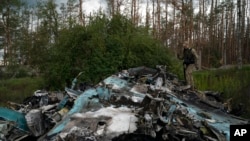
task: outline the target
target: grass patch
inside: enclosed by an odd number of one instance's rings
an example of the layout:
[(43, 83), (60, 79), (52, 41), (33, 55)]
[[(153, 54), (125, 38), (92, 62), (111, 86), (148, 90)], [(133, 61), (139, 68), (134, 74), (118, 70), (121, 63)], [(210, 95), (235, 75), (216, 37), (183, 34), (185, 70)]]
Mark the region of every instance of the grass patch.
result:
[(243, 116), (246, 117), (250, 117), (250, 106), (250, 99), (249, 101), (250, 96), (249, 92), (250, 88), (250, 67), (248, 66), (243, 66), (243, 68), (241, 69), (235, 68), (227, 69), (223, 69), (204, 71), (200, 71), (194, 72), (194, 77), (195, 85), (198, 89), (203, 91), (208, 90), (217, 91), (222, 93), (222, 96), (224, 100), (228, 99), (229, 98), (233, 98), (233, 106), (236, 106), (236, 104), (242, 103), (244, 104), (247, 111), (246, 112)]
[(7, 101), (10, 101), (18, 103), (22, 103), (24, 99), (28, 97), (29, 96), (33, 95), (33, 93), (35, 90), (42, 89), (44, 85), (44, 80), (41, 78), (37, 77), (29, 78), (31, 77), (27, 77), (23, 78), (19, 78), (4, 80), (0, 80), (0, 105), (3, 106), (5, 105)]

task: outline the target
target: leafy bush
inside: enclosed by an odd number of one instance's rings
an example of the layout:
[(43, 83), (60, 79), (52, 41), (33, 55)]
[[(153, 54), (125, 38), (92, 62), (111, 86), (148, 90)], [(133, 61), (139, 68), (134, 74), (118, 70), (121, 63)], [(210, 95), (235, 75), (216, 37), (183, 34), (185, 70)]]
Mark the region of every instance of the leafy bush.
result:
[(20, 103), (22, 103), (24, 99), (25, 98), (32, 95), (35, 90), (42, 89), (45, 87), (45, 84), (42, 78), (40, 78), (36, 77), (36, 78), (25, 77), (23, 78), (19, 78), (4, 80), (0, 80), (0, 103), (2, 104), (5, 102), (10, 101)]
[(3, 80), (13, 78), (21, 78), (25, 77), (32, 76), (32, 70), (29, 68), (25, 66), (19, 65), (9, 65), (11, 66), (3, 67), (0, 69), (0, 80)]
[[(132, 25), (130, 20), (123, 16), (119, 15), (114, 16), (111, 20), (102, 15), (100, 15), (93, 18), (88, 26), (84, 27), (80, 26), (76, 26), (71, 29), (62, 29), (55, 45), (50, 49), (50, 59), (47, 64), (46, 70), (44, 70), (47, 83), (50, 84), (51, 88), (56, 89), (61, 88), (69, 84), (74, 77), (80, 72), (84, 74), (79, 78), (83, 81), (94, 84), (110, 75), (123, 69), (127, 69), (132, 67), (141, 66), (155, 67), (157, 65), (167, 65), (170, 69), (174, 68), (170, 59), (174, 56), (169, 52), (167, 48), (154, 39), (149, 35), (145, 33), (145, 29), (137, 28)], [(119, 23), (119, 26), (116, 24)]]

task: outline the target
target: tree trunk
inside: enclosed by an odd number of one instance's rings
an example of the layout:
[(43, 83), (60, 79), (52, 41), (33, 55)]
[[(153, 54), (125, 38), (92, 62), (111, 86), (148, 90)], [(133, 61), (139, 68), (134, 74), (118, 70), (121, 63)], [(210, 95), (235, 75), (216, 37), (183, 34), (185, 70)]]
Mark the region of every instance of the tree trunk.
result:
[(5, 38), (4, 53), (4, 66), (9, 65), (7, 64), (12, 62), (12, 42), (11, 38), (10, 25), (10, 10), (9, 6), (5, 9), (7, 9), (5, 13), (2, 16), (3, 23), (3, 27), (5, 32)]
[(82, 0), (79, 0), (79, 19), (80, 25), (84, 25), (83, 26), (85, 25), (83, 17), (82, 6)]
[(152, 12), (152, 20), (153, 32), (153, 36), (156, 37), (156, 33), (155, 22), (155, 0), (152, 0), (153, 5), (152, 3), (153, 6), (152, 9), (153, 7)]
[(157, 13), (156, 11), (157, 18), (156, 33), (156, 38), (159, 39), (160, 39), (161, 33), (161, 11), (160, 0), (157, 0)]
[(242, 52), (241, 54), (242, 46), (242, 35), (241, 37), (242, 28), (243, 28), (241, 24), (242, 20), (242, 9), (241, 0), (237, 0), (237, 17), (238, 15), (237, 22), (237, 42), (238, 40), (237, 45), (237, 50), (238, 52), (237, 57), (237, 61), (238, 69), (241, 69), (242, 67)]

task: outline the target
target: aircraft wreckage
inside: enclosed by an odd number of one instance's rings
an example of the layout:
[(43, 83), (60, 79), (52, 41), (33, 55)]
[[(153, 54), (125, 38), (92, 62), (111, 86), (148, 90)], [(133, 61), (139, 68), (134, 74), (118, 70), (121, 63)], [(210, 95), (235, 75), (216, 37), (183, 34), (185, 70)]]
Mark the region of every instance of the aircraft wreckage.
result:
[(131, 68), (110, 76), (95, 86), (90, 86), (83, 83), (78, 84), (77, 79), (81, 73), (74, 79), (71, 88), (65, 87), (64, 92), (50, 92), (39, 90), (35, 91), (34, 95), (28, 98), (21, 104), (10, 102), (8, 108), (0, 107), (0, 141), (19, 140), (58, 141), (123, 141), (127, 140), (146, 141), (161, 141), (170, 140), (177, 141), (182, 140), (217, 141), (215, 140), (224, 141), (229, 140), (230, 136), (230, 125), (240, 125), (247, 124), (248, 121), (232, 114), (228, 113), (230, 109), (228, 103), (220, 101), (218, 92), (192, 90), (188, 87), (185, 87), (182, 82), (178, 80), (176, 76), (166, 71), (166, 67), (160, 65), (155, 68), (141, 67)]

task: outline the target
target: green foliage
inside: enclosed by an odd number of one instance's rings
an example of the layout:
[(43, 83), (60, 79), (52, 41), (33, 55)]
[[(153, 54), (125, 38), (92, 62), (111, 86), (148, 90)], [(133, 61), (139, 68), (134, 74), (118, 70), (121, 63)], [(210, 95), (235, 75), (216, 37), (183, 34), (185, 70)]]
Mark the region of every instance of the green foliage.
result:
[(76, 26), (70, 29), (65, 29), (61, 30), (55, 46), (52, 47), (50, 51), (50, 59), (47, 64), (45, 72), (45, 77), (48, 84), (54, 88), (59, 88), (63, 87), (71, 81), (79, 72), (83, 72), (83, 74), (79, 79), (83, 81), (95, 84), (96, 83), (110, 75), (123, 69), (127, 69), (131, 67), (142, 66), (154, 67), (159, 64), (166, 65), (170, 68), (173, 68), (170, 60), (173, 56), (169, 53), (168, 49), (145, 33), (145, 29), (140, 28), (136, 28), (132, 25), (130, 20), (120, 15), (116, 15), (111, 19), (109, 19), (103, 15), (98, 15), (92, 18), (89, 25), (85, 27), (80, 26)]
[[(234, 68), (228, 69), (224, 69), (205, 71), (199, 71), (194, 73), (194, 78), (197, 89), (202, 90), (211, 90), (215, 91), (222, 92), (222, 96), (225, 100), (231, 98), (233, 98), (233, 103), (235, 107), (235, 104), (244, 103), (248, 110), (250, 106), (249, 95), (249, 94), (250, 74), (250, 68), (249, 66), (245, 66), (241, 69)], [(250, 116), (249, 114), (247, 115), (247, 114), (243, 116), (248, 116)], [(249, 110), (248, 113), (250, 112)]]
[(31, 72), (33, 72), (28, 68), (23, 66), (17, 65), (11, 65), (7, 67), (4, 68), (6, 69), (0, 69), (0, 80), (4, 80), (12, 78), (16, 78), (29, 77), (33, 75)]
[(31, 92), (34, 92), (36, 90), (43, 88), (44, 84), (44, 82), (42, 78), (34, 78), (27, 77), (23, 78), (19, 78), (4, 80), (0, 80), (0, 102), (3, 106), (5, 102), (10, 101), (20, 103), (22, 103), (24, 99), (25, 98), (34, 94)]

